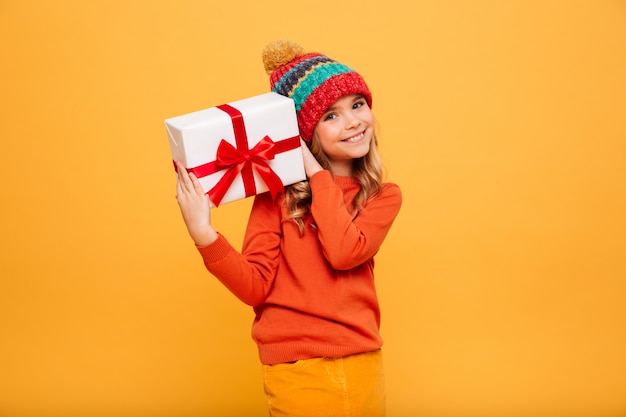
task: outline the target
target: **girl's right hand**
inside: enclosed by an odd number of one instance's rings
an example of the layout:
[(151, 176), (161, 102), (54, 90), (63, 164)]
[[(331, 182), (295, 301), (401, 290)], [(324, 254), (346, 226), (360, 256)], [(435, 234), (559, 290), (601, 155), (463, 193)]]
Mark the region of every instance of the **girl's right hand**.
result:
[(180, 208), (186, 226), (191, 237), (197, 246), (205, 246), (215, 241), (218, 237), (217, 233), (210, 223), (210, 211), (211, 203), (209, 198), (205, 193), (198, 180), (193, 173), (188, 173), (181, 163), (177, 161), (177, 191), (176, 198)]
[(300, 139), (304, 165), (305, 171), (307, 178), (311, 178), (314, 174), (324, 169), (323, 168), (311, 152), (304, 140)]

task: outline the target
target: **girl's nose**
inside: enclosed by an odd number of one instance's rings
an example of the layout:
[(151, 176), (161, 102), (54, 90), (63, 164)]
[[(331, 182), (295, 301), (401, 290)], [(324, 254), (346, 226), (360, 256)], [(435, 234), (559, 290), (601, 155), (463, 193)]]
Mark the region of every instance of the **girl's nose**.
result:
[(351, 129), (358, 126), (359, 124), (359, 119), (354, 114), (350, 113), (346, 116), (346, 121), (345, 125), (346, 129)]

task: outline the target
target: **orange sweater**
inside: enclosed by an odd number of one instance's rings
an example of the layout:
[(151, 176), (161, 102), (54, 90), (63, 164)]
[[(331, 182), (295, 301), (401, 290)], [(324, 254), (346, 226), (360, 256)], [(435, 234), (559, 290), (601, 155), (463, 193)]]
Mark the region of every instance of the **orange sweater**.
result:
[(213, 244), (198, 248), (208, 270), (242, 301), (252, 306), (256, 315), (252, 329), (252, 336), (258, 346), (262, 364), (273, 364), (317, 357), (335, 357), (375, 350), (381, 347), (382, 341), (379, 333), (380, 313), (374, 282), (374, 257), (400, 209), (402, 196), (399, 187), (394, 184), (385, 184), (380, 195), (370, 201), (354, 219), (348, 209), (360, 186), (352, 177), (332, 177), (329, 171), (320, 171), (310, 179), (312, 197), (311, 214), (318, 229), (307, 227), (305, 234), (301, 236), (295, 223), (282, 220), (286, 213), (282, 197), (273, 202), (268, 192), (256, 196), (252, 208), (241, 253), (237, 252), (221, 234)]

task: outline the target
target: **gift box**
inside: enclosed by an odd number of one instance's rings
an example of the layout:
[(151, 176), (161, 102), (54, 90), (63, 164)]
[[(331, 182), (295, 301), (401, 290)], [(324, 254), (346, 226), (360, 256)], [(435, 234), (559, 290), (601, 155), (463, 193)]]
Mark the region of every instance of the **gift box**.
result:
[(193, 172), (215, 206), (269, 191), (274, 196), (283, 190), (285, 186), (306, 179), (302, 156), (294, 100), (272, 92), (171, 118), (165, 120), (173, 160), (182, 162), (188, 172)]

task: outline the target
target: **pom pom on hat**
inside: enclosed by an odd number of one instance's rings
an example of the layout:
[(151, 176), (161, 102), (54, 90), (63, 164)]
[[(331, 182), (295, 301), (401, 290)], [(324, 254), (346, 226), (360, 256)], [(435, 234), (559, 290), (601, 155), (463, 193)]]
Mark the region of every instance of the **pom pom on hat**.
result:
[(267, 45), (262, 51), (262, 58), (265, 69), (268, 75), (281, 66), (285, 65), (295, 58), (304, 54), (304, 48), (297, 43), (289, 40), (278, 40)]
[(370, 90), (362, 77), (354, 70), (324, 55), (317, 53), (305, 53), (304, 48), (297, 43), (289, 40), (278, 40), (267, 45), (262, 52), (262, 60), (266, 71), (270, 77), (270, 85), (273, 92), (292, 98), (295, 103), (300, 135), (308, 144), (311, 140), (314, 128), (324, 112), (338, 100), (344, 96), (352, 94), (362, 94), (371, 108), (372, 98)]

